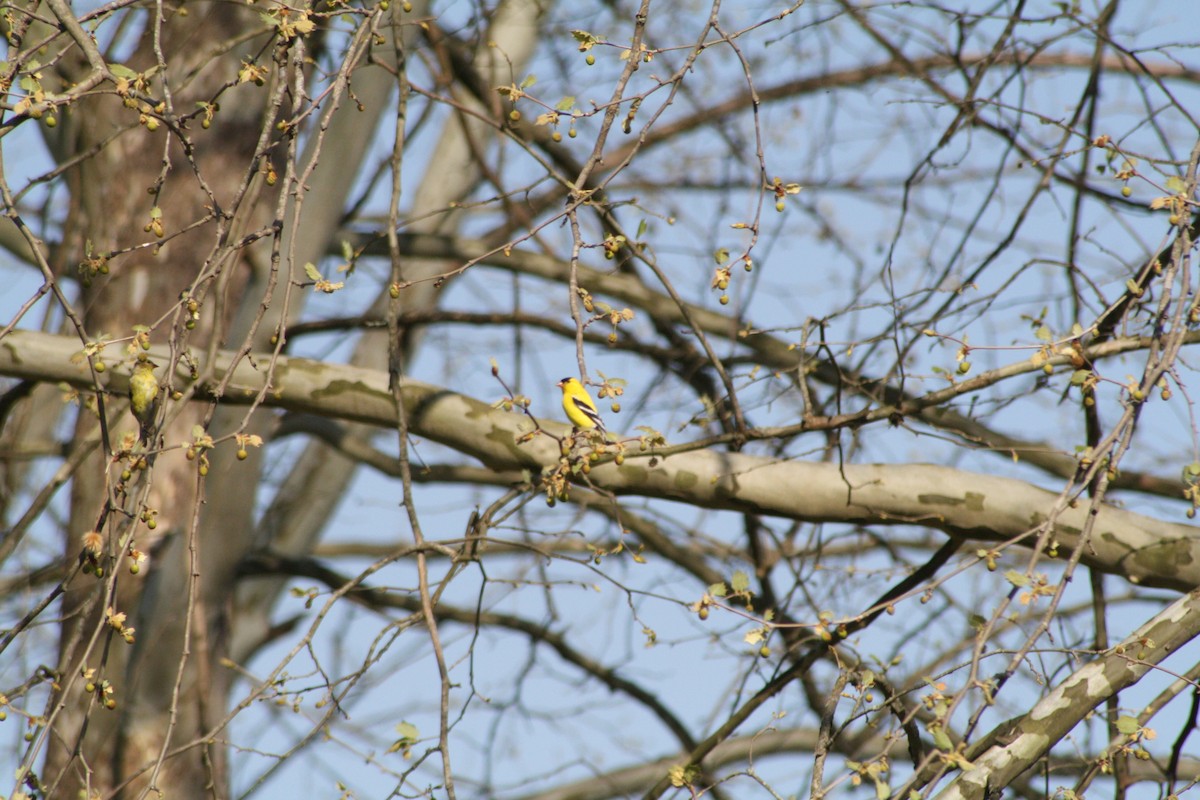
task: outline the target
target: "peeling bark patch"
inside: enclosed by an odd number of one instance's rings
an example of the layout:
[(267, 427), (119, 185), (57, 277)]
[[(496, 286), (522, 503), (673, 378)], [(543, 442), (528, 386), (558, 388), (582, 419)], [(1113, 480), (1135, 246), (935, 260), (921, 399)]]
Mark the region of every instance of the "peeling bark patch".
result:
[(944, 495), (932, 494), (924, 494), (918, 495), (918, 502), (925, 505), (948, 506), (962, 506), (972, 511), (983, 511), (985, 497), (982, 493), (966, 492), (963, 498)]
[(697, 474), (687, 471), (679, 471), (674, 478), (674, 486), (678, 489), (689, 490), (696, 486), (699, 482), (699, 478)]
[(1035, 760), (1048, 750), (1050, 746), (1050, 739), (1047, 735), (1033, 732), (1026, 732), (1021, 735), (1003, 750), (1003, 757), (997, 757), (995, 763), (1001, 767), (1007, 766), (1009, 762), (1019, 758), (1022, 762)]
[(329, 382), (325, 388), (313, 392), (315, 398), (336, 397), (347, 393), (362, 394), (379, 398), (390, 398), (391, 394), (376, 389), (361, 381), (334, 380)]
[(1158, 542), (1151, 546), (1136, 550), (1133, 554), (1133, 561), (1148, 574), (1157, 575), (1176, 575), (1181, 567), (1189, 567), (1194, 563), (1193, 543), (1180, 539), (1167, 539)]
[(1116, 691), (1105, 672), (1101, 661), (1089, 665), (1080, 671), (1080, 680), (1086, 680), (1086, 691), (1090, 698), (1108, 697)]
[[(1086, 665), (1078, 670), (1074, 678), (1049, 695), (1031, 711), (1029, 718), (1034, 721), (1038, 721), (1049, 718), (1073, 708), (1079, 702), (1093, 702), (1097, 699), (1109, 696), (1114, 690), (1101, 662), (1097, 661)], [(1081, 686), (1083, 695), (1079, 698), (1080, 690)]]
[(642, 467), (626, 464), (617, 468), (619, 475), (631, 485), (645, 484), (649, 479), (648, 470)]

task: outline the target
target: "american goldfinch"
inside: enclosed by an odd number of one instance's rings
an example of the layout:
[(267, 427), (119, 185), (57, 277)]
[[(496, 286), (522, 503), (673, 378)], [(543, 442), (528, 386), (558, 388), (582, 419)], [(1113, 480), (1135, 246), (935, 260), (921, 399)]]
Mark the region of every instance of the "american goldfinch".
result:
[(138, 362), (134, 365), (129, 384), (129, 390), (132, 413), (138, 421), (140, 427), (139, 440), (148, 443), (153, 438), (156, 418), (159, 406), (160, 387), (153, 370), (158, 366), (153, 362), (147, 360)]
[(574, 426), (580, 429), (598, 429), (602, 435), (606, 433), (605, 427), (594, 402), (585, 387), (576, 378), (568, 377), (559, 381), (556, 385), (562, 389), (562, 403), (565, 413)]

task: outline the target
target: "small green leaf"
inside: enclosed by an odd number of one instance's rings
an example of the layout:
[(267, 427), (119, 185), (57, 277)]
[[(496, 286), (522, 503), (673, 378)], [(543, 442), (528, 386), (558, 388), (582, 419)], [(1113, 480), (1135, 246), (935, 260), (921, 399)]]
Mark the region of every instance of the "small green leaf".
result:
[(1177, 176), (1171, 176), (1166, 181), (1166, 188), (1170, 191), (1177, 194), (1182, 194), (1186, 192), (1186, 182)]
[(1035, 332), (1035, 337), (1040, 340), (1048, 342), (1053, 340), (1053, 335), (1049, 327), (1043, 324), (1038, 327)]
[(689, 785), (695, 780), (697, 773), (697, 767), (690, 765), (674, 765), (669, 768), (668, 775), (670, 782), (677, 788)]
[(310, 280), (314, 281), (318, 281), (322, 280), (322, 276), (316, 266), (311, 262), (306, 262), (304, 266), (305, 273)]
[(524, 90), (529, 88), (536, 84), (537, 80), (536, 75), (531, 73), (522, 81), (519, 87), (520, 89)]
[(139, 73), (121, 64), (110, 63), (108, 66), (111, 73), (118, 78), (128, 80), (132, 80), (138, 77)]
[(734, 572), (731, 580), (731, 584), (733, 591), (739, 593), (747, 591), (750, 585), (750, 581), (748, 575), (744, 572), (739, 570)]
[(575, 106), (575, 96), (565, 96), (556, 104), (555, 109), (561, 111), (569, 111)]
[(580, 52), (585, 52), (591, 49), (602, 40), (598, 37), (584, 30), (575, 29), (570, 32), (578, 43)]
[(636, 236), (639, 240), (644, 235), (648, 228), (647, 220), (643, 218), (639, 223)]
[(1138, 732), (1141, 727), (1137, 719), (1129, 716), (1121, 716), (1116, 721), (1115, 726), (1119, 732), (1125, 735), (1132, 735)]
[(948, 752), (953, 749), (953, 744), (944, 729), (939, 727), (932, 732), (934, 745), (940, 750)]
[(342, 257), (345, 261), (349, 262), (353, 260), (354, 256), (353, 248), (351, 244), (348, 240), (341, 240), (341, 247)]
[(1089, 370), (1080, 369), (1073, 372), (1069, 383), (1073, 386), (1080, 386), (1086, 383), (1093, 373)]
[(400, 722), (395, 727), (396, 732), (401, 738), (413, 741), (419, 739), (419, 731), (416, 726), (408, 722)]
[(708, 586), (707, 591), (708, 594), (715, 597), (725, 597), (727, 594), (727, 588), (725, 582), (720, 582)]
[(729, 260), (729, 250), (726, 248), (720, 248), (714, 252), (714, 260), (719, 265), (724, 263)]
[(1015, 570), (1011, 569), (1004, 572), (1004, 578), (1015, 587), (1021, 587), (1028, 586), (1031, 580), (1025, 575)]

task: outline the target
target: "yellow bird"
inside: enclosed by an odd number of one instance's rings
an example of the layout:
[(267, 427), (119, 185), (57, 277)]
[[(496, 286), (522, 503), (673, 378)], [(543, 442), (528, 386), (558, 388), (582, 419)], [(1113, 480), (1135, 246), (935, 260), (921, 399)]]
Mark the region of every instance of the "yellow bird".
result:
[(159, 406), (160, 388), (158, 381), (154, 374), (154, 370), (157, 366), (153, 361), (139, 361), (134, 365), (129, 383), (129, 390), (132, 413), (140, 424), (139, 441), (150, 443), (155, 431), (155, 424)]
[(606, 430), (595, 404), (587, 390), (575, 377), (565, 377), (556, 384), (562, 391), (562, 405), (567, 416), (576, 428), (585, 430), (595, 428), (602, 434), (606, 434)]

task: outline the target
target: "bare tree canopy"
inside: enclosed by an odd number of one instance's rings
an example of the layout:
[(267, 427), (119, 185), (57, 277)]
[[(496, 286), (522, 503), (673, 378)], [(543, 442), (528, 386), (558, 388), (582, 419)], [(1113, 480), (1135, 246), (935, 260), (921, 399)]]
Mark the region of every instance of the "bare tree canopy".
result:
[(7, 41), (0, 126), (0, 584), (0, 797), (20, 798), (478, 797), (482, 799), (1181, 797), (1200, 785), (1200, 643), (1200, 447), (1189, 346), (1200, 339), (1200, 295), (1192, 288), (1200, 135), (1200, 74), (1191, 9), (1178, 4), (799, 1), (781, 4), (593, 1), (92, 4), (15, 0), (0, 15)]

